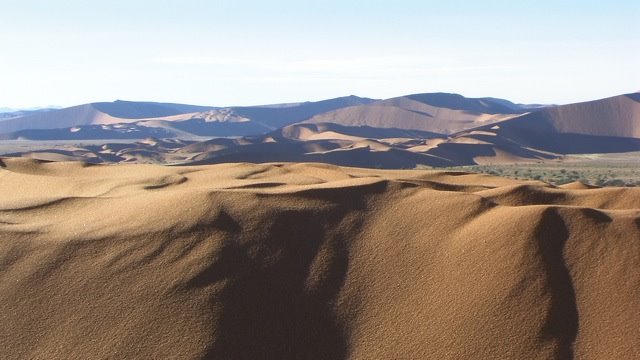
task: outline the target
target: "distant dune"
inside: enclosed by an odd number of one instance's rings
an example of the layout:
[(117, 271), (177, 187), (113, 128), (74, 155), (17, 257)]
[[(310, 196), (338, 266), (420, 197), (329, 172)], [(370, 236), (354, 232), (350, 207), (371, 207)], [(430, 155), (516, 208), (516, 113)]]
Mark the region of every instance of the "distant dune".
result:
[(433, 94), (421, 94), (411, 95), (375, 102), (371, 104), (344, 108), (315, 116), (307, 121), (314, 123), (333, 123), (350, 126), (366, 126), (384, 128), (396, 128), (428, 131), (447, 134), (510, 118), (526, 111), (511, 103), (512, 107), (508, 107), (499, 103), (496, 99), (471, 99), (455, 94), (435, 93)]
[(96, 124), (120, 122), (122, 120), (113, 117), (96, 109), (91, 105), (80, 105), (72, 107), (48, 112), (29, 115), (0, 122), (0, 132), (7, 133), (28, 129), (44, 129), (67, 128), (80, 125), (89, 125)]
[(500, 128), (505, 132), (511, 129), (526, 130), (545, 133), (552, 132), (564, 134), (573, 134), (597, 136), (640, 138), (640, 95), (636, 93), (617, 96), (600, 100), (550, 107), (517, 118), (501, 124)]
[(13, 109), (7, 108), (0, 108), (0, 122), (12, 119), (19, 118), (55, 110), (60, 109), (53, 107), (47, 107), (43, 108), (39, 108), (20, 110)]
[[(119, 138), (145, 138), (164, 133), (164, 137), (181, 138), (203, 136), (236, 136), (259, 135), (287, 125), (305, 120), (315, 115), (343, 107), (371, 103), (371, 99), (349, 96), (315, 102), (247, 107), (233, 107), (221, 108), (169, 103), (137, 102), (123, 101), (92, 103), (68, 108), (9, 118), (0, 122), (0, 139), (63, 140), (72, 139)], [(98, 125), (115, 125), (127, 124), (132, 131), (96, 131)]]
[(285, 127), (269, 135), (278, 136), (283, 136), (292, 139), (302, 140), (335, 139), (379, 139), (396, 138), (419, 139), (439, 138), (446, 137), (442, 134), (425, 131), (421, 131), (399, 128), (394, 128), (388, 127), (380, 128), (365, 126), (348, 126), (332, 123), (301, 123)]
[(604, 99), (581, 103), (550, 107), (492, 125), (487, 125), (474, 129), (454, 134), (453, 138), (470, 138), (490, 142), (496, 141), (512, 143), (511, 149), (529, 148), (561, 154), (603, 153), (640, 151), (640, 94), (627, 94)]
[[(507, 100), (494, 98), (467, 98), (457, 94), (432, 93), (410, 95), (384, 100), (376, 100), (351, 96), (313, 102), (245, 107), (212, 108), (178, 104), (133, 102), (96, 103), (0, 121), (0, 140), (105, 140), (102, 145), (109, 147), (110, 140), (128, 139), (135, 143), (129, 149), (112, 152), (91, 146), (69, 150), (63, 149), (5, 152), (5, 155), (50, 159), (81, 159), (92, 162), (147, 162), (193, 164), (205, 164), (229, 162), (323, 162), (337, 165), (382, 168), (413, 168), (423, 166), (446, 166), (533, 162), (559, 159), (571, 154), (619, 153), (640, 151), (640, 94), (634, 93), (581, 103), (553, 106), (515, 104)], [(186, 148), (179, 149), (148, 146), (137, 141), (148, 138), (161, 141), (171, 139), (183, 141)]]
[(640, 357), (640, 206), (640, 188), (587, 189), (580, 187), (557, 188), (538, 182), (523, 182), (481, 175), (438, 171), (380, 171), (315, 164), (230, 164), (194, 167), (164, 167), (152, 165), (91, 166), (81, 163), (45, 163), (24, 159), (1, 160), (0, 237), (0, 358), (84, 358), (339, 359), (632, 359)]
[(112, 103), (94, 103), (36, 113), (0, 122), (0, 133), (9, 133), (24, 130), (60, 129), (81, 126), (106, 124), (131, 123), (146, 118), (169, 117), (191, 112), (202, 111), (210, 108), (189, 105), (117, 101)]

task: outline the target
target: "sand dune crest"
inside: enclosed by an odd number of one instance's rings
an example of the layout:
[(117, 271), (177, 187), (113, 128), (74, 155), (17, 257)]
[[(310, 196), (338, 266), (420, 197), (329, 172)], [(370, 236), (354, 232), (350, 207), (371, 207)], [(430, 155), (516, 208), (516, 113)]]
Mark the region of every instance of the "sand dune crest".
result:
[(624, 188), (590, 189), (557, 188), (538, 182), (522, 182), (490, 176), (440, 171), (381, 171), (316, 164), (228, 164), (188, 167), (165, 167), (150, 165), (87, 166), (74, 163), (49, 163), (23, 159), (4, 159), (0, 171), (0, 323), (0, 354), (5, 358), (232, 358), (236, 359), (511, 358), (580, 359), (629, 358), (639, 357), (640, 289), (640, 190)]

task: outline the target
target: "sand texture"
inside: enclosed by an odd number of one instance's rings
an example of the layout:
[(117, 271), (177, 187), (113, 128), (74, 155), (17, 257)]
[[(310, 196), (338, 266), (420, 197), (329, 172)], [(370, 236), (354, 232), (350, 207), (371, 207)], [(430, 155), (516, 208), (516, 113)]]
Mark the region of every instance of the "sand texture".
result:
[(0, 173), (0, 359), (204, 358), (228, 359), (640, 359), (640, 188), (556, 188), (540, 182), (523, 182), (482, 175), (437, 171), (382, 171), (313, 164), (226, 164), (188, 167), (165, 167), (154, 165), (88, 165), (74, 162), (48, 163), (27, 159), (3, 159)]

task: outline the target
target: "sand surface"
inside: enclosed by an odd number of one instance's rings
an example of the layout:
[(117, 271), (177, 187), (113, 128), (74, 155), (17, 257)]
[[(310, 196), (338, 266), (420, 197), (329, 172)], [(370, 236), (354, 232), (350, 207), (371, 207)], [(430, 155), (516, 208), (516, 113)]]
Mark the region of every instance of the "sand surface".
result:
[(587, 189), (576, 187), (556, 188), (537, 182), (523, 182), (481, 175), (435, 171), (380, 171), (312, 164), (228, 164), (194, 167), (165, 167), (153, 165), (87, 165), (80, 163), (45, 163), (27, 159), (2, 159), (0, 185), (0, 359), (179, 358), (250, 359), (637, 359), (640, 353), (640, 188)]

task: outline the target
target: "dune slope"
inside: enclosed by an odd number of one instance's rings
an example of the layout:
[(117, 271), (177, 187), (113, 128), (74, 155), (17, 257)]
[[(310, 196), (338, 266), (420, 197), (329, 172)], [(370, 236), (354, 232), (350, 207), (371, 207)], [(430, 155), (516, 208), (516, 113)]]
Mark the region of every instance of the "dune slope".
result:
[(346, 107), (316, 115), (305, 121), (309, 123), (333, 123), (346, 126), (367, 126), (381, 128), (394, 128), (427, 131), (448, 134), (508, 119), (525, 112), (523, 109), (515, 110), (487, 100), (466, 98), (460, 95), (434, 93), (436, 94), (418, 94), (383, 100), (368, 104)]
[(563, 134), (572, 134), (632, 138), (640, 138), (640, 96), (636, 93), (616, 96), (598, 100), (552, 107), (528, 114), (506, 122), (500, 126), (507, 130), (512, 128), (546, 133), (553, 132)]
[(144, 165), (91, 166), (80, 163), (46, 163), (23, 159), (3, 159), (0, 175), (0, 324), (0, 357), (7, 358), (130, 358), (299, 359), (462, 358), (619, 359), (640, 357), (640, 277), (640, 188), (562, 189), (536, 182), (527, 183), (481, 175), (435, 171), (380, 171), (312, 164), (228, 164), (188, 167)]

